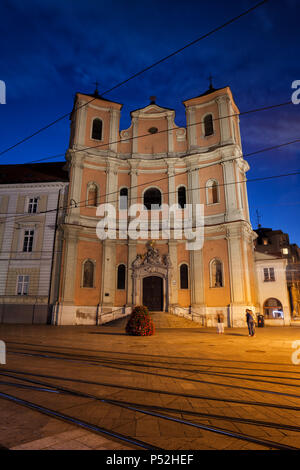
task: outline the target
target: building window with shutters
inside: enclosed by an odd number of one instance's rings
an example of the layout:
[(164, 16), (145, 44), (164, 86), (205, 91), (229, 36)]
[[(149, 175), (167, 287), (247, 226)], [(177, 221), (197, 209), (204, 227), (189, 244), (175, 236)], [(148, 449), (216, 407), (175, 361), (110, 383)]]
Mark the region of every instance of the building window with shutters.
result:
[(28, 229), (24, 231), (23, 251), (24, 252), (32, 252), (33, 250), (34, 232), (34, 230), (30, 230)]
[(102, 136), (103, 126), (102, 120), (98, 118), (96, 118), (93, 120), (92, 129), (92, 139), (97, 140), (102, 140)]
[(17, 295), (28, 295), (29, 285), (29, 276), (27, 275), (19, 275), (17, 279)]
[(38, 197), (34, 197), (36, 198), (29, 198), (28, 203), (28, 213), (37, 213), (38, 201)]
[(124, 264), (120, 264), (118, 267), (117, 274), (117, 289), (120, 290), (125, 290), (126, 278), (126, 267)]
[(275, 281), (275, 272), (273, 267), (269, 268), (263, 268), (264, 278), (264, 282), (270, 282)]
[(87, 288), (93, 288), (94, 286), (94, 262), (90, 260), (86, 260), (83, 264), (82, 283), (82, 287)]
[(188, 277), (188, 265), (186, 264), (182, 264), (180, 267), (180, 289), (188, 289), (189, 280)]

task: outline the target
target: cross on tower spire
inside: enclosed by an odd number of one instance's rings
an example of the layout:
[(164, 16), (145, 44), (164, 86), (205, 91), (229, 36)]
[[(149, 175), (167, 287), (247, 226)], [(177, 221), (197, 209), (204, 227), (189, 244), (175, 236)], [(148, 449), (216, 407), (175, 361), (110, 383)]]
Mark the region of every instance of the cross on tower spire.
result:
[(261, 218), (261, 214), (260, 216), (259, 212), (257, 208), (256, 210), (257, 224), (258, 228), (261, 228), (260, 220)]
[(94, 93), (95, 96), (100, 96), (99, 93), (98, 87), (99, 83), (98, 81), (97, 81), (93, 83), (96, 87)]

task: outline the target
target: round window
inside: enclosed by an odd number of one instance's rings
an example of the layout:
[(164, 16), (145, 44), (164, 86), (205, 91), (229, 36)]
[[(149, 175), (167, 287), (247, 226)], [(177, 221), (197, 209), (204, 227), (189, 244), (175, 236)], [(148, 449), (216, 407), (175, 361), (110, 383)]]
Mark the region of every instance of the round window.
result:
[(152, 134), (154, 134), (158, 132), (158, 128), (154, 127), (152, 127), (148, 129), (148, 132)]

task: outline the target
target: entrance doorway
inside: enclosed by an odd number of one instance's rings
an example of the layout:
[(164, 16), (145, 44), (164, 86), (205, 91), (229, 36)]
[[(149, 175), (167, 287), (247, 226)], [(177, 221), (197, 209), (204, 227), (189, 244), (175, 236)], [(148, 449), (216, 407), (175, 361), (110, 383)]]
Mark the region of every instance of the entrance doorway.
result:
[(163, 311), (163, 278), (156, 276), (150, 276), (143, 279), (143, 305), (148, 307), (149, 311)]

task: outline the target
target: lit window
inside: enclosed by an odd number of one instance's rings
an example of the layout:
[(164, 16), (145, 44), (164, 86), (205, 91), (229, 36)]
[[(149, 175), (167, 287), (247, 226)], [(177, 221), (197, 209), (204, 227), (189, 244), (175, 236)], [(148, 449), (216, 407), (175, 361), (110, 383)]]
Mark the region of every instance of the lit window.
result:
[(288, 255), (289, 251), (288, 248), (283, 248), (282, 251), (283, 256), (284, 255)]
[(17, 295), (28, 295), (29, 281), (29, 276), (27, 275), (20, 275), (18, 276), (17, 285)]
[(275, 280), (275, 275), (274, 268), (265, 268), (263, 269), (264, 275), (264, 282), (276, 281)]
[(270, 319), (283, 319), (284, 317), (282, 305), (280, 301), (278, 299), (274, 298), (270, 298), (265, 301), (264, 306), (264, 312), (265, 318)]
[(23, 251), (24, 252), (32, 252), (33, 247), (34, 231), (35, 230), (25, 230), (24, 234)]
[(38, 198), (30, 198), (28, 204), (28, 213), (36, 213), (37, 211), (38, 202)]

